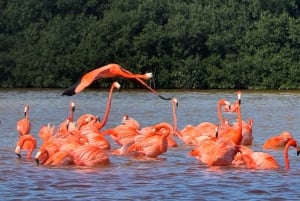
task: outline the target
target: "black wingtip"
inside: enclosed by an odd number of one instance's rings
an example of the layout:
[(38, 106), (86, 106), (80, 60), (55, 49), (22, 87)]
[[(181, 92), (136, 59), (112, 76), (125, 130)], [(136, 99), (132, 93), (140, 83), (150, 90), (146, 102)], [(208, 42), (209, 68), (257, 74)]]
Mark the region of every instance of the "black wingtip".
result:
[(77, 81), (77, 82), (70, 87), (65, 90), (61, 95), (64, 96), (62, 95), (72, 96), (76, 94), (75, 90), (80, 83), (80, 80)]
[(78, 83), (75, 83), (75, 84), (64, 91), (61, 95), (64, 95), (71, 96), (75, 94), (76, 94), (75, 90), (78, 85)]
[(64, 95), (71, 96), (77, 93), (75, 93), (75, 88), (69, 88), (65, 90), (61, 95), (63, 96)]
[(163, 95), (159, 95), (157, 96), (164, 100), (172, 100), (172, 98), (168, 98), (161, 96)]

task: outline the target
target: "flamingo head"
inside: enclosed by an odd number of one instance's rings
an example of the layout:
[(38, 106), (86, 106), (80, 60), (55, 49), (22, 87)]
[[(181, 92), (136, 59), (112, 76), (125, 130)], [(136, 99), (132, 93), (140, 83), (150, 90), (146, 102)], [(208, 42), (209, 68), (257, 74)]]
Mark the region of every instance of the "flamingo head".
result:
[(15, 150), (15, 152), (19, 159), (20, 157), (21, 159), (21, 153), (20, 155), (21, 149), (20, 145), (19, 147), (18, 145)]
[(238, 102), (240, 106), (241, 103), (241, 91), (238, 91), (237, 94)]
[(70, 103), (70, 107), (73, 112), (75, 111), (75, 103), (73, 101)]
[(153, 74), (151, 73), (145, 73), (145, 78), (148, 79), (152, 78), (153, 76)]

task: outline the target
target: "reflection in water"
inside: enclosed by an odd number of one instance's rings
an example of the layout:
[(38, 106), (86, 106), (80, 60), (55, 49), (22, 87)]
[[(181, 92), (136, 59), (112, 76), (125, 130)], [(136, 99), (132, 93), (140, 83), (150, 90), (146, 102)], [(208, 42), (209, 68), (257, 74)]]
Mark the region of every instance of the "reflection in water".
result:
[[(30, 104), (30, 116), (32, 123), (32, 134), (37, 136), (40, 126), (50, 123), (56, 125), (63, 121), (68, 114), (69, 104), (73, 100), (76, 104), (75, 119), (82, 114), (89, 113), (97, 115), (101, 118), (104, 114), (108, 90), (94, 91), (86, 91), (71, 97), (60, 96), (61, 90), (43, 90), (39, 91), (23, 90), (6, 90), (0, 92), (0, 117), (1, 121), (0, 130), (1, 134), (0, 147), (0, 169), (2, 174), (0, 178), (1, 191), (0, 196), (2, 200), (20, 199), (25, 200), (119, 200), (125, 199), (140, 200), (144, 199), (157, 200), (161, 199), (168, 200), (206, 200), (231, 199), (238, 198), (244, 200), (257, 200), (266, 199), (287, 200), (298, 199), (300, 194), (298, 190), (299, 178), (300, 159), (292, 148), (289, 154), (291, 166), (291, 170), (287, 172), (284, 168), (283, 150), (271, 150), (267, 152), (274, 155), (280, 166), (279, 170), (271, 171), (261, 170), (257, 171), (230, 167), (207, 167), (188, 155), (191, 147), (184, 145), (177, 139), (179, 146), (174, 148), (169, 148), (167, 152), (154, 161), (141, 161), (119, 156), (110, 156), (111, 162), (109, 166), (101, 168), (93, 168), (66, 166), (60, 167), (51, 167), (37, 166), (34, 161), (23, 158), (18, 160), (14, 153), (17, 138), (16, 121), (23, 116), (23, 108), (25, 104)], [(300, 94), (296, 92), (260, 92), (244, 91), (242, 105), (242, 118), (248, 120), (251, 116), (254, 120), (254, 141), (252, 147), (255, 151), (262, 151), (262, 144), (267, 138), (276, 135), (285, 130), (291, 132), (296, 139), (300, 139), (299, 108), (299, 100)], [(170, 101), (164, 101), (144, 91), (122, 91), (113, 95), (111, 111), (106, 128), (117, 126), (121, 122), (123, 115), (127, 114), (138, 120), (142, 127), (147, 126), (164, 121), (172, 123), (171, 105)], [(234, 102), (236, 97), (234, 91), (174, 91), (161, 93), (178, 99), (179, 105), (177, 112), (178, 118), (178, 128), (182, 130), (187, 124), (196, 125), (205, 121), (218, 123), (216, 108), (218, 99), (224, 98)], [(236, 115), (228, 113), (228, 117), (235, 121)], [(113, 148), (119, 147), (109, 138)]]

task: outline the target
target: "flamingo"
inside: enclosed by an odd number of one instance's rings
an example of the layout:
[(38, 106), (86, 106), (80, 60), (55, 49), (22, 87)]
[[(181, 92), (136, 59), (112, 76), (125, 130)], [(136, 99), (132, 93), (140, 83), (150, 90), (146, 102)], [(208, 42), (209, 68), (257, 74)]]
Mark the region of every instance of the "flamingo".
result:
[(49, 123), (46, 127), (46, 125), (42, 125), (40, 129), (39, 134), (38, 134), (41, 140), (44, 142), (48, 141), (53, 135), (54, 134), (55, 126), (51, 126)]
[(21, 150), (27, 150), (27, 154), (26, 158), (31, 158), (32, 153), (35, 148), (36, 150), (37, 143), (36, 138), (29, 134), (25, 134), (27, 135), (22, 135), (20, 136), (15, 149), (15, 152), (18, 157), (21, 158)]
[(130, 123), (130, 127), (135, 127), (136, 129), (140, 129), (140, 125), (138, 121), (133, 118), (129, 117), (128, 113), (127, 115), (126, 113), (123, 117), (122, 121), (121, 122), (122, 125), (126, 125), (124, 124), (129, 125)]
[(237, 91), (236, 93), (237, 95), (237, 99), (234, 104), (230, 105), (230, 107), (227, 105), (223, 107), (224, 111), (227, 112), (236, 112), (237, 105), (238, 106), (242, 105), (241, 104), (241, 91)]
[(236, 109), (237, 117), (237, 126), (235, 127), (231, 127), (226, 129), (225, 131), (219, 132), (219, 136), (217, 137), (225, 138), (229, 140), (232, 140), (236, 145), (240, 145), (242, 141), (242, 119), (241, 115), (240, 106), (238, 105)]
[(99, 146), (88, 144), (86, 144), (79, 147), (72, 152), (72, 156), (74, 157), (74, 161), (75, 165), (82, 166), (86, 166), (91, 167), (98, 166), (109, 165), (110, 164), (110, 160), (108, 156), (105, 151), (98, 147)]
[(169, 128), (165, 126), (166, 132), (160, 134), (156, 127), (148, 127), (150, 128), (140, 131), (140, 134), (135, 137), (135, 141), (131, 143), (129, 143), (123, 146), (119, 149), (116, 151), (121, 155), (140, 157), (157, 158), (157, 156), (162, 154), (166, 152), (168, 148), (168, 144), (167, 137), (169, 136), (170, 132)]
[[(261, 152), (255, 152), (250, 149), (250, 148), (243, 146), (242, 145), (240, 149), (241, 155), (237, 154), (237, 157), (233, 163), (234, 164), (238, 164), (238, 166), (241, 166), (241, 164), (247, 167), (247, 168), (256, 169), (279, 169), (279, 165), (275, 158), (271, 155), (267, 153)], [(286, 144), (285, 143), (284, 151), (285, 169), (288, 170), (290, 169), (290, 164), (288, 154), (289, 147), (295, 147), (297, 150), (297, 155), (298, 153), (297, 141), (294, 139), (290, 138)]]
[(201, 162), (209, 166), (230, 166), (234, 158), (238, 151), (238, 146), (236, 146), (233, 142), (226, 139), (220, 138), (216, 140), (212, 138), (211, 140), (209, 136), (201, 136), (203, 137), (202, 142), (199, 142), (199, 144), (197, 148), (189, 152), (190, 156), (193, 156)]
[(126, 144), (134, 142), (134, 139), (137, 134), (138, 129), (130, 124), (121, 124), (113, 128), (103, 131), (103, 133), (107, 134), (118, 144), (122, 146), (126, 145)]
[(50, 140), (45, 142), (44, 142), (40, 148), (39, 149), (35, 156), (36, 163), (39, 165), (40, 164), (44, 165), (50, 157), (54, 154), (59, 151), (60, 145), (56, 142), (54, 140)]
[(194, 145), (195, 139), (196, 138), (203, 135), (208, 136), (215, 137), (216, 133), (216, 127), (220, 127), (217, 129), (221, 131), (219, 132), (223, 132), (226, 131), (229, 127), (228, 125), (223, 118), (221, 110), (222, 106), (226, 105), (230, 105), (230, 102), (229, 102), (224, 99), (220, 99), (218, 102), (217, 107), (218, 116), (220, 124), (220, 125), (209, 122), (203, 122), (194, 127), (195, 126), (189, 125), (188, 125), (178, 133), (178, 137), (186, 144)]
[(108, 64), (104, 66), (100, 67), (88, 72), (82, 76), (82, 78), (75, 84), (63, 92), (62, 95), (67, 95), (71, 96), (80, 92), (90, 85), (94, 81), (101, 78), (107, 78), (118, 77), (118, 76), (129, 79), (132, 79), (136, 81), (142, 85), (154, 94), (165, 100), (170, 100), (170, 98), (166, 98), (162, 96), (143, 81), (142, 79), (148, 80), (148, 79), (152, 78), (152, 73), (138, 74), (134, 74), (127, 70), (121, 67), (120, 65), (112, 63), (113, 64)]
[(17, 131), (18, 131), (20, 135), (25, 135), (30, 133), (31, 129), (31, 122), (29, 118), (29, 105), (25, 105), (24, 110), (24, 118), (19, 120), (17, 123)]
[(77, 129), (76, 122), (74, 122), (74, 118), (75, 104), (72, 100), (70, 103), (69, 116), (68, 115), (69, 122), (68, 127), (68, 131), (76, 130)]
[(106, 105), (105, 113), (103, 118), (102, 121), (97, 117), (93, 115), (89, 114), (85, 114), (80, 116), (77, 121), (77, 125), (79, 129), (88, 124), (90, 126), (91, 124), (95, 125), (93, 126), (99, 130), (103, 128), (106, 124), (109, 116), (111, 105), (113, 90), (116, 89), (120, 89), (120, 84), (117, 82), (113, 82), (110, 89), (109, 94)]
[(292, 134), (291, 133), (287, 131), (283, 131), (283, 132), (276, 136), (274, 136), (268, 139), (264, 142), (263, 147), (265, 149), (275, 149), (284, 148), (286, 144), (287, 144), (289, 140), (293, 138)]

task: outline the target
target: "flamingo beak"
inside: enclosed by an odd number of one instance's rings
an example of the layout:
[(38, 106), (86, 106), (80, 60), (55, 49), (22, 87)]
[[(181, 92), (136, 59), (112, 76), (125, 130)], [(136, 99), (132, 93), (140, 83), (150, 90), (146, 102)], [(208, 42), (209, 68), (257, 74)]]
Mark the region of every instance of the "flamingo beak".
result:
[(38, 166), (39, 164), (39, 159), (37, 157), (35, 160), (37, 164)]
[(15, 154), (19, 157), (17, 158), (21, 158), (21, 154), (17, 153)]
[(297, 147), (297, 156), (299, 156), (300, 152), (300, 147)]

